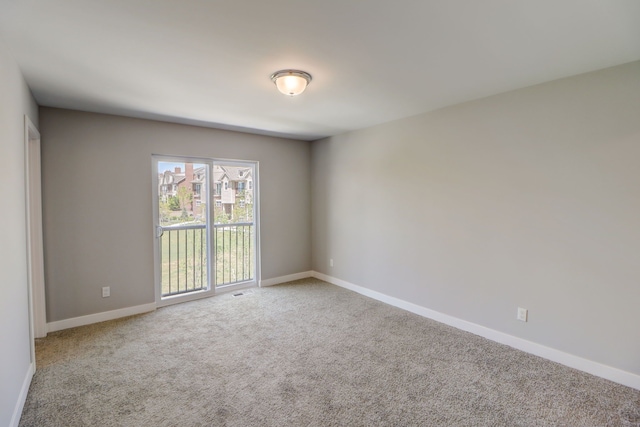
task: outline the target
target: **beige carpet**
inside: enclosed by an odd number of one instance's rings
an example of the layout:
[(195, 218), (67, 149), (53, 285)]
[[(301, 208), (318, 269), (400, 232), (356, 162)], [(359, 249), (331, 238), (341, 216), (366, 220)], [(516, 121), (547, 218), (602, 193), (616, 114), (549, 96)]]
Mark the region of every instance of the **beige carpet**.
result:
[(640, 426), (640, 392), (559, 365), (409, 313), (314, 279), (309, 279), (269, 288), (253, 289), (251, 294), (235, 297), (229, 294), (160, 309), (152, 313), (54, 333), (36, 343), (38, 370), (31, 385), (20, 426), (390, 426)]

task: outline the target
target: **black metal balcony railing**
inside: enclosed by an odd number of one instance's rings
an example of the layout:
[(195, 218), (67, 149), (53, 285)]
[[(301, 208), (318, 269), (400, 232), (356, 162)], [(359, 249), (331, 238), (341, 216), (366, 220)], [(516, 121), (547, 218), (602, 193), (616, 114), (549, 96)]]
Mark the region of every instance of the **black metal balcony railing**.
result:
[[(208, 279), (207, 236), (206, 226), (202, 224), (195, 225), (179, 225), (162, 227), (161, 246), (161, 271), (162, 293), (163, 297), (176, 295), (208, 289), (209, 283)], [(255, 265), (254, 236), (254, 228), (253, 223), (236, 223), (234, 224), (217, 224), (213, 225), (212, 246), (212, 253), (215, 259), (215, 264), (212, 270), (215, 279), (213, 284), (217, 287), (253, 280), (253, 273)]]
[(246, 281), (253, 280), (253, 274), (255, 263), (254, 244), (254, 228), (253, 223), (245, 223), (223, 224), (214, 224), (214, 252), (216, 260), (215, 266), (216, 270), (215, 278), (216, 286), (224, 286)]
[(206, 225), (200, 225), (176, 226), (162, 227), (163, 233), (161, 237), (161, 265), (162, 297), (207, 289), (208, 285), (207, 273), (208, 275), (206, 243)]

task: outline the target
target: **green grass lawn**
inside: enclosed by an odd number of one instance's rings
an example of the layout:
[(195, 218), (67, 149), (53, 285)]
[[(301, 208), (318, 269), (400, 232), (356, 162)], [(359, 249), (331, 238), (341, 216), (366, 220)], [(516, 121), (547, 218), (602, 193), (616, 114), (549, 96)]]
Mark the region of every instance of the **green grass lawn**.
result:
[[(166, 229), (161, 239), (161, 268), (162, 292), (163, 296), (179, 293), (183, 293), (198, 290), (207, 289), (208, 283), (207, 273), (208, 269), (208, 263), (206, 247), (206, 229), (173, 230)], [(215, 267), (213, 271), (215, 275), (215, 285), (218, 286), (253, 279), (253, 272), (255, 264), (254, 231), (254, 226), (240, 226), (234, 227), (215, 228), (211, 242), (214, 246)]]

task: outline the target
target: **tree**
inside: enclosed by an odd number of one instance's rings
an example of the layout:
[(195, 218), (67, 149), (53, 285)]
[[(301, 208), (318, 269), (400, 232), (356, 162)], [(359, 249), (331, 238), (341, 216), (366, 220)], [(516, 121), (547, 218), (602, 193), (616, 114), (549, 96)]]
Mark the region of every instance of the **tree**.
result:
[(161, 223), (162, 224), (163, 224), (167, 223), (170, 219), (170, 212), (171, 210), (168, 202), (160, 200), (159, 203), (159, 212)]
[(193, 194), (190, 188), (184, 187), (179, 187), (177, 193), (177, 197), (179, 201), (180, 207), (183, 211), (187, 209), (187, 204), (191, 202), (193, 198)]
[(218, 207), (214, 207), (214, 223), (217, 224), (225, 224), (229, 223), (229, 218), (222, 208)]
[(169, 196), (168, 199), (168, 208), (172, 211), (178, 211), (181, 209), (180, 204), (180, 203), (177, 197), (173, 196)]
[(252, 200), (250, 196), (247, 191), (243, 190), (239, 191), (236, 197), (236, 202), (233, 208), (233, 215), (232, 222), (240, 222), (251, 221), (253, 218), (253, 207)]

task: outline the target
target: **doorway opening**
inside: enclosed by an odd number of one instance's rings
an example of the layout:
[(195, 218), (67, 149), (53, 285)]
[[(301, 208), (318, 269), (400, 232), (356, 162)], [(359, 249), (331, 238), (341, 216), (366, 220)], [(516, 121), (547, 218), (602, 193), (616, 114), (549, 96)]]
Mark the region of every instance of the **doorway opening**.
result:
[(43, 244), (41, 176), (41, 166), (40, 133), (30, 119), (25, 115), (24, 120), (25, 144), (25, 177), (26, 211), (27, 251), (27, 268), (30, 334), (31, 362), (35, 372), (35, 338), (41, 338), (47, 336), (45, 294), (44, 255)]

